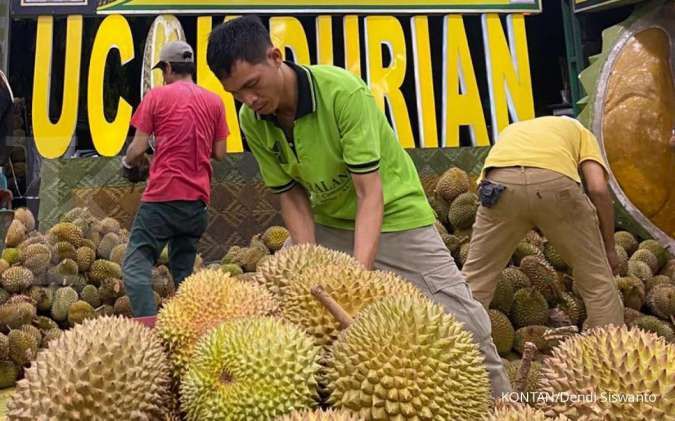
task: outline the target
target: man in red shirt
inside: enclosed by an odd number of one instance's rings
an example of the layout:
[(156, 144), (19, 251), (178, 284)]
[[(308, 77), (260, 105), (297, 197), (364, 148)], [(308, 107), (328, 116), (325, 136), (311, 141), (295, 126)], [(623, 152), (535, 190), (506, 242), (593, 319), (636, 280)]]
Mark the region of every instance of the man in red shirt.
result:
[(207, 205), (210, 199), (212, 167), (210, 159), (223, 160), (225, 153), (225, 141), (229, 133), (223, 103), (218, 96), (194, 84), (192, 77), (195, 70), (193, 50), (186, 42), (176, 41), (167, 44), (161, 49), (159, 61), (154, 68), (160, 68), (166, 85), (151, 90), (146, 94), (130, 122), (137, 130), (122, 162), (126, 174), (131, 173), (144, 162), (150, 135), (155, 135), (154, 156), (150, 165), (148, 181), (131, 232), (123, 266), (124, 283), (134, 317), (154, 316), (157, 311), (151, 283), (151, 271), (164, 247), (168, 244), (170, 270), (176, 285), (192, 273), (198, 242), (207, 226)]

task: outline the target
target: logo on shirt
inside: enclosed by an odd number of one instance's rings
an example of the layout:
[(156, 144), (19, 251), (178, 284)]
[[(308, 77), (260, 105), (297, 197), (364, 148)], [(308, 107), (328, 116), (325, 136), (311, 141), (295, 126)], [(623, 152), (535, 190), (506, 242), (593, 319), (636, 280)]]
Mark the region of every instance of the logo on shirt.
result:
[(307, 183), (306, 188), (310, 193), (312, 202), (316, 204), (323, 203), (336, 197), (338, 193), (346, 190), (351, 187), (350, 180), (350, 176), (348, 172), (336, 174), (331, 180), (324, 180), (313, 183)]

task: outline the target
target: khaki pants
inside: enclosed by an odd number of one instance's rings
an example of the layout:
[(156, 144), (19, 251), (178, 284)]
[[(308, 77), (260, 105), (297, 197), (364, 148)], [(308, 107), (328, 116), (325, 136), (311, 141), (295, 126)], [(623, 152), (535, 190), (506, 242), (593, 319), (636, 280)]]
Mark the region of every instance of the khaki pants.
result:
[[(463, 276), (456, 266), (448, 250), (434, 227), (430, 226), (417, 229), (399, 232), (382, 233), (378, 252), (375, 263), (377, 269), (395, 272), (412, 283), (434, 302), (442, 306), (446, 312), (452, 314), (470, 331), (484, 356), (492, 388), (492, 394), (496, 398), (512, 391), (511, 386), (491, 336), (491, 324), (488, 314), (481, 304), (472, 297), (471, 292)], [(328, 248), (353, 254), (354, 232), (330, 228), (317, 224), (315, 229), (317, 243)]]
[(491, 208), (479, 207), (473, 230), (469, 253), (463, 271), (475, 297), (487, 307), (492, 300), (498, 275), (507, 264), (519, 241), (535, 226), (539, 228), (563, 258), (574, 269), (575, 284), (585, 304), (588, 317), (586, 323), (588, 328), (610, 324), (623, 324), (623, 308), (606, 255), (596, 210), (594, 206), (582, 191), (580, 185), (568, 177), (552, 171), (533, 168), (512, 168), (493, 169), (487, 174), (488, 179), (506, 186), (498, 202)]

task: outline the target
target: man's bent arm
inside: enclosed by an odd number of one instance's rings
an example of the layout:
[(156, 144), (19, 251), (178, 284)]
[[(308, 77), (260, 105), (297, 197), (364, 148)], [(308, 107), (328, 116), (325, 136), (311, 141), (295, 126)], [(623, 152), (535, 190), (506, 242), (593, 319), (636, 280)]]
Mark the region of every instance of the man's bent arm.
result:
[(225, 158), (226, 152), (226, 142), (224, 139), (218, 141), (214, 143), (212, 151), (212, 158), (217, 161), (221, 161)]
[(357, 198), (357, 209), (355, 225), (354, 246), (354, 257), (369, 270), (372, 269), (378, 251), (381, 229), (383, 218), (384, 204), (381, 180), (379, 171), (374, 171), (366, 174), (352, 174), (352, 180), (355, 187)]
[(294, 187), (280, 195), (280, 201), (282, 217), (294, 244), (309, 243), (313, 244), (316, 242), (314, 224), (310, 203), (306, 192), (302, 186), (297, 183)]
[(612, 258), (615, 254), (614, 227), (614, 213), (613, 206), (604, 168), (599, 163), (589, 160), (582, 162), (581, 167), (583, 173), (586, 186), (586, 190), (590, 199), (596, 207), (599, 219), (600, 230), (603, 238), (605, 247), (611, 264), (613, 264)]
[(133, 140), (127, 149), (125, 157), (126, 164), (130, 166), (136, 166), (140, 164), (140, 158), (144, 156), (149, 144), (149, 134), (137, 129)]

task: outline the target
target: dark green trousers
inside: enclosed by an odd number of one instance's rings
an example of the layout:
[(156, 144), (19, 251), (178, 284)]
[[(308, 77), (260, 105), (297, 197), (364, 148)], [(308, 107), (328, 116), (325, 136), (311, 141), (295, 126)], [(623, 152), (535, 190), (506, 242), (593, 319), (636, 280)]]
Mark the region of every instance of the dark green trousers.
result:
[(208, 220), (206, 205), (201, 201), (175, 201), (171, 202), (142, 202), (134, 220), (123, 264), (123, 280), (134, 317), (154, 316), (157, 312), (152, 287), (152, 270), (164, 248), (168, 242), (169, 262), (169, 269), (177, 286), (192, 273), (197, 251), (197, 243), (206, 229)]

